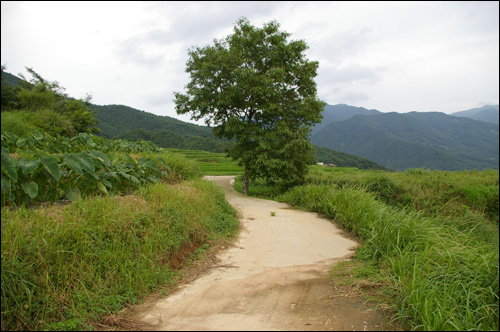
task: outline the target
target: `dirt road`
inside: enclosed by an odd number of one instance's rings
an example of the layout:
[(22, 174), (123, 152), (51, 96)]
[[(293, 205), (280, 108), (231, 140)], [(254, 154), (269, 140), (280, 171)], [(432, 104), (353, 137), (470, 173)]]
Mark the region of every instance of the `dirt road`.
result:
[(236, 192), (231, 184), (234, 176), (208, 177), (224, 188), (228, 201), (241, 212), (242, 230), (235, 246), (222, 251), (219, 256), (219, 264), (202, 276), (190, 283), (184, 285), (169, 296), (158, 301), (139, 317), (140, 321), (150, 324), (157, 330), (353, 330), (381, 330), (384, 319), (383, 313), (366, 304), (360, 297), (350, 298), (336, 294), (329, 275), (329, 267), (337, 261), (350, 257), (357, 243), (343, 235), (336, 226), (327, 220), (319, 218), (317, 214), (300, 211), (282, 203), (243, 196)]

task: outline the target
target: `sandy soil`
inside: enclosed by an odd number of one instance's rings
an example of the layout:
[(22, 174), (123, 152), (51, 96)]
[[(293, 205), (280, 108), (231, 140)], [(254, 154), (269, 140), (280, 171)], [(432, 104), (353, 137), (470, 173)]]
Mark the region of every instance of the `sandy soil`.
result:
[(350, 258), (357, 244), (328, 220), (322, 219), (316, 214), (297, 210), (283, 203), (243, 196), (233, 189), (231, 176), (206, 177), (225, 189), (227, 200), (240, 211), (242, 229), (235, 245), (219, 252), (216, 264), (195, 279), (180, 286), (170, 295), (146, 305), (147, 310), (139, 310), (133, 319), (154, 330), (248, 330), (316, 330), (350, 330), (365, 331), (382, 330), (386, 318), (383, 312), (359, 297), (339, 292), (329, 276), (329, 268), (336, 262)]

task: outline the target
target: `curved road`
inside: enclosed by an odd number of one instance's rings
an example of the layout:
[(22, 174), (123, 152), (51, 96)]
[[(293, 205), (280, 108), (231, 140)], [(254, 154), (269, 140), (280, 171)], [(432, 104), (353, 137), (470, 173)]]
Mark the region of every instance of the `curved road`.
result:
[(235, 191), (232, 186), (233, 176), (206, 177), (214, 181), (223, 188), (230, 203), (240, 211), (240, 221), (243, 226), (236, 245), (219, 254), (220, 264), (206, 274), (191, 283), (182, 286), (169, 296), (154, 304), (148, 312), (142, 314), (140, 320), (159, 330), (314, 330), (380, 330), (384, 319), (383, 314), (370, 306), (364, 304), (362, 299), (336, 296), (329, 274), (329, 268), (334, 262), (350, 257), (357, 243), (342, 235), (342, 231), (329, 221), (319, 218), (317, 214), (301, 211), (279, 202), (243, 196)]

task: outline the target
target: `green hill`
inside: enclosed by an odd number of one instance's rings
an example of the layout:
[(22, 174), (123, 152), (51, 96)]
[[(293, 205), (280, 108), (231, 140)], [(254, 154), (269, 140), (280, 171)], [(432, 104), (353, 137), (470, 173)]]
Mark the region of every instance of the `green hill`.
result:
[(124, 134), (124, 133), (138, 129), (143, 129), (149, 131), (156, 131), (167, 130), (171, 132), (188, 136), (197, 136), (205, 138), (212, 138), (211, 128), (205, 126), (201, 126), (184, 122), (174, 118), (166, 116), (160, 116), (123, 105), (106, 105), (102, 106), (96, 105), (91, 105), (91, 109), (96, 112), (99, 122), (98, 126), (101, 130), (101, 134), (109, 138), (114, 138)]
[(361, 169), (388, 169), (368, 159), (356, 156), (322, 147), (318, 146), (314, 146), (315, 152), (315, 157), (317, 162), (327, 164), (333, 164), (339, 167), (355, 167)]
[(14, 75), (4, 71), (2, 73), (3, 79), (4, 79), (6, 84), (14, 87), (20, 85), (20, 84), (25, 81)]
[(342, 121), (332, 121), (321, 128), (313, 132), (312, 139), (313, 144), (366, 158), (393, 169), (402, 170), (409, 168), (424, 168), (444, 170), (485, 169), (491, 168), (498, 169), (499, 165), (498, 151), (499, 147), (499, 134), (498, 125), (487, 123), (466, 118), (455, 117), (436, 112), (422, 113), (418, 111), (405, 114), (393, 113), (381, 113), (370, 115), (359, 114)]
[(95, 105), (91, 105), (91, 109), (96, 112), (98, 120), (98, 126), (101, 135), (112, 139), (116, 138), (138, 140), (140, 139), (152, 141), (160, 147), (223, 152), (230, 142), (224, 140), (220, 140), (213, 137), (211, 128), (194, 124), (184, 122), (174, 118), (166, 116), (160, 116), (123, 105), (107, 105), (103, 106)]

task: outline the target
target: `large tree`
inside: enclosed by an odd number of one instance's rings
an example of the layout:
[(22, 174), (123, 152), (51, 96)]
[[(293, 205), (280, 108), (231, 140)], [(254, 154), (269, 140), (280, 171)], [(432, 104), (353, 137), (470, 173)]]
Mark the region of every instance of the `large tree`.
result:
[(312, 125), (321, 121), (324, 103), (316, 97), (316, 84), (314, 79), (317, 74), (318, 62), (308, 60), (304, 52), (309, 48), (303, 40), (289, 41), (290, 34), (279, 30), (279, 23), (274, 21), (264, 24), (262, 29), (252, 26), (246, 18), (240, 18), (234, 28), (234, 33), (221, 40), (214, 40), (214, 45), (190, 49), (186, 69), (192, 80), (186, 85), (187, 94), (175, 93), (176, 110), (178, 114), (190, 113), (193, 120), (204, 119), (207, 125), (214, 127), (214, 134), (220, 138), (234, 139), (234, 145), (228, 152), (229, 156), (238, 160), (244, 168), (243, 193), (247, 195), (249, 180), (258, 177), (263, 177), (269, 182), (283, 180), (289, 183), (295, 183), (302, 180), (307, 171), (307, 165), (314, 161), (313, 148), (309, 138)]

